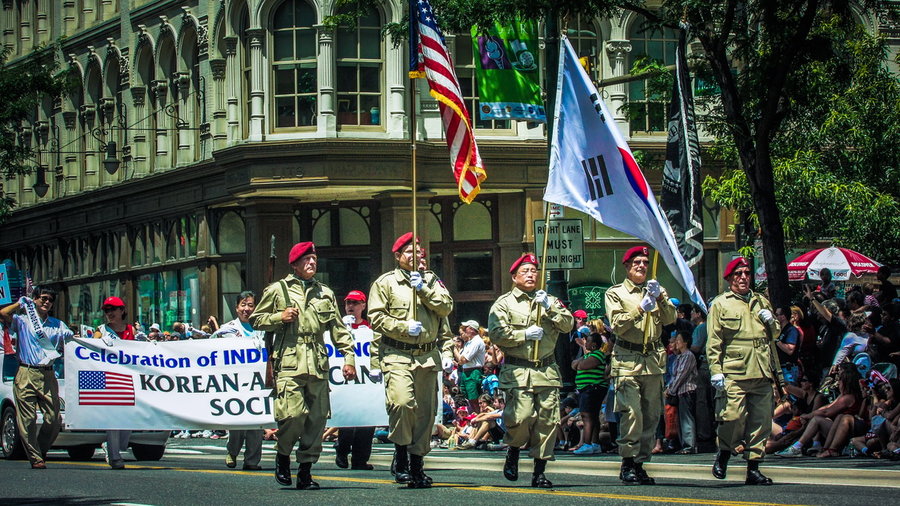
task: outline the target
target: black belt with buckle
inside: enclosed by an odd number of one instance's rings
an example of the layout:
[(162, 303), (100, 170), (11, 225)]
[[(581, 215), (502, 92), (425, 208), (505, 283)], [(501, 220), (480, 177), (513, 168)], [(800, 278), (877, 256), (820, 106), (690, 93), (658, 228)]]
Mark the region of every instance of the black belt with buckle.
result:
[(386, 336), (382, 336), (381, 341), (383, 344), (402, 351), (408, 351), (429, 352), (435, 349), (437, 345), (437, 341), (434, 341), (427, 343), (416, 344), (399, 341)]
[(654, 351), (662, 348), (660, 341), (655, 341), (651, 343), (648, 343), (646, 350), (643, 343), (633, 343), (629, 341), (618, 339), (615, 343), (615, 347), (620, 347), (630, 351), (641, 353), (646, 353), (650, 351)]
[(35, 365), (27, 364), (19, 361), (19, 365), (26, 368), (39, 370), (43, 370), (48, 371), (53, 369), (52, 365)]
[(555, 358), (553, 355), (549, 355), (541, 359), (535, 360), (525, 359), (509, 356), (505, 357), (505, 364), (512, 365), (537, 368), (541, 367), (545, 367), (555, 363)]

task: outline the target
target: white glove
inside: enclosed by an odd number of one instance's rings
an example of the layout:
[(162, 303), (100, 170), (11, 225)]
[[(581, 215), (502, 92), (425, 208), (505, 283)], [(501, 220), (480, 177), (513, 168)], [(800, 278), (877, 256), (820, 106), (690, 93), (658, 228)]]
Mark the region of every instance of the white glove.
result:
[(661, 294), (661, 288), (658, 281), (654, 279), (652, 279), (647, 282), (647, 293), (651, 295), (655, 298), (658, 298)]
[(544, 332), (542, 328), (536, 325), (532, 325), (525, 329), (525, 340), (541, 341)]
[(419, 271), (412, 271), (410, 274), (410, 283), (413, 288), (418, 291), (422, 290), (425, 284), (422, 275)]
[(104, 344), (109, 347), (113, 347), (114, 345), (114, 341), (112, 338), (105, 334), (101, 334), (101, 339)]
[(354, 315), (345, 315), (342, 319), (343, 324), (347, 327), (351, 327), (352, 325), (356, 323), (356, 319)]
[(135, 340), (138, 341), (146, 341), (148, 340), (147, 335), (143, 332), (142, 331), (138, 331), (135, 335)]
[(32, 299), (26, 296), (22, 296), (18, 301), (19, 306), (23, 306), (29, 303), (33, 303)]
[(550, 301), (547, 292), (543, 290), (537, 290), (534, 297), (534, 301), (543, 306), (545, 310), (550, 310)]
[(725, 378), (723, 374), (719, 373), (712, 376), (710, 381), (712, 386), (717, 390), (720, 391), (724, 390), (725, 386)]
[(591, 331), (589, 327), (587, 326), (582, 326), (578, 329), (578, 333), (582, 336), (587, 337), (590, 335)]
[(774, 319), (772, 312), (767, 309), (761, 309), (758, 313), (760, 320), (765, 324), (770, 324)]
[(446, 358), (442, 358), (442, 368), (444, 372), (449, 373), (452, 371), (454, 362), (451, 360)]
[(656, 299), (649, 293), (641, 300), (640, 305), (641, 309), (645, 312), (653, 311), (656, 307)]
[(408, 330), (408, 334), (411, 336), (418, 336), (421, 332), (423, 327), (421, 322), (414, 320), (407, 320)]

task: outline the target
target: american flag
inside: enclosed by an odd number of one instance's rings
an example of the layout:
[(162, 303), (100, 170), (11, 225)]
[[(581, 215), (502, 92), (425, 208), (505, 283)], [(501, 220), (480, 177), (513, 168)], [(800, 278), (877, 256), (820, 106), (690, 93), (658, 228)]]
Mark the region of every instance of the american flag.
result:
[(430, 94), (438, 101), (444, 126), (455, 178), (457, 182), (460, 199), (470, 204), (480, 191), (480, 183), (486, 179), (486, 173), (477, 147), (470, 117), (465, 105), (459, 83), (454, 71), (454, 66), (447, 49), (428, 0), (410, 0), (410, 77), (422, 77), (423, 71), (430, 88)]
[(131, 406), (135, 405), (135, 396), (132, 376), (124, 374), (102, 371), (79, 371), (79, 405), (114, 405)]

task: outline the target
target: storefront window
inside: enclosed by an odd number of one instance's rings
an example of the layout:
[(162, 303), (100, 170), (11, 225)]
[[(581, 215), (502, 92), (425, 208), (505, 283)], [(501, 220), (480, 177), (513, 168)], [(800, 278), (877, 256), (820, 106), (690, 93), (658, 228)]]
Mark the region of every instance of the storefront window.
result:
[[(234, 301), (246, 285), (246, 271), (242, 262), (228, 262), (219, 264), (220, 282), (220, 290), (221, 296), (220, 305), (221, 309), (220, 314), (219, 323), (222, 324), (235, 318), (234, 309)], [(261, 294), (257, 294), (257, 302)]]
[(453, 258), (455, 270), (455, 290), (459, 292), (482, 291), (493, 290), (493, 260), (491, 251), (478, 251), (476, 252), (462, 252), (453, 254)]
[(246, 239), (245, 226), (241, 217), (235, 212), (227, 212), (221, 219), (218, 226), (218, 251), (220, 254), (239, 253), (245, 253), (246, 249)]

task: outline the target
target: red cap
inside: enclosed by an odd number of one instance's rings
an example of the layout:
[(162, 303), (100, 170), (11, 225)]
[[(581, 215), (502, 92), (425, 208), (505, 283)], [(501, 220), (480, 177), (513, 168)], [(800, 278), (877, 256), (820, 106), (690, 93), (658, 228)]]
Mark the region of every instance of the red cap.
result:
[(539, 266), (538, 260), (535, 255), (530, 253), (526, 253), (516, 260), (511, 266), (509, 270), (510, 274), (515, 274), (516, 271), (521, 264), (526, 263), (530, 263), (537, 267)]
[(121, 298), (114, 296), (112, 296), (105, 299), (101, 307), (101, 308), (110, 307), (125, 307), (125, 304)]
[(582, 319), (586, 319), (588, 318), (588, 314), (583, 310), (577, 310), (573, 313), (573, 317)]
[(289, 264), (292, 264), (304, 256), (308, 254), (316, 254), (314, 242), (301, 242), (294, 245), (291, 250), (289, 256)]
[(347, 295), (344, 300), (350, 300), (366, 302), (366, 295), (362, 292), (358, 290), (351, 290)]
[(646, 246), (636, 246), (631, 248), (626, 251), (622, 258), (622, 262), (623, 264), (628, 262), (636, 256), (642, 255), (649, 257), (649, 248)]
[(411, 242), (413, 237), (412, 232), (407, 232), (396, 239), (392, 247), (392, 252), (396, 253), (402, 250), (405, 246)]
[(748, 261), (743, 257), (739, 257), (734, 259), (726, 265), (725, 269), (723, 273), (723, 278), (727, 279), (737, 268), (741, 266), (745, 266), (749, 267)]

